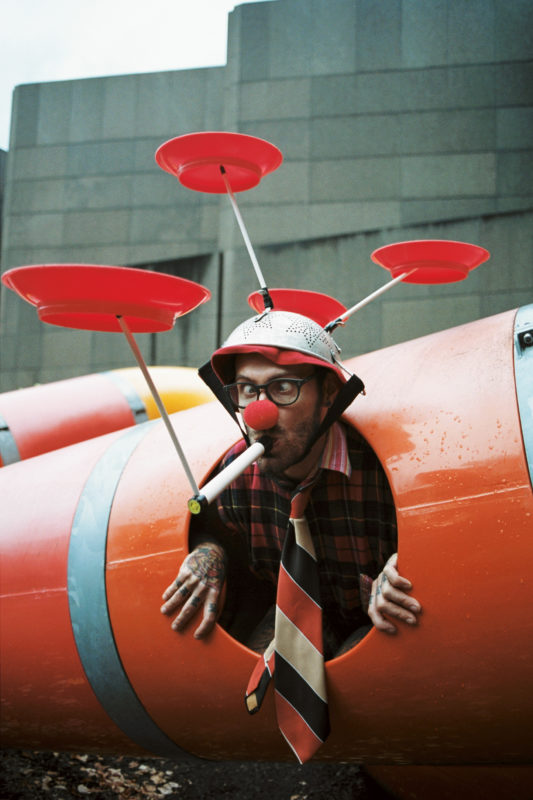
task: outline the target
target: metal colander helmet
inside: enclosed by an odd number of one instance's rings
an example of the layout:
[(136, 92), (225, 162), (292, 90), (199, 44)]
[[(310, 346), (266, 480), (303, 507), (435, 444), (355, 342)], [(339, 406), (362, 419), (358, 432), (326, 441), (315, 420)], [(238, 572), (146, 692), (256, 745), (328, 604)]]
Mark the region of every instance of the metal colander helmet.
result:
[(214, 370), (222, 383), (232, 382), (234, 375), (234, 358), (237, 354), (248, 353), (260, 354), (277, 364), (302, 364), (309, 363), (331, 369), (342, 382), (346, 382), (347, 377), (338, 360), (340, 349), (329, 333), (311, 318), (293, 312), (272, 310), (244, 321), (232, 332), (222, 346), (213, 355), (211, 361)]

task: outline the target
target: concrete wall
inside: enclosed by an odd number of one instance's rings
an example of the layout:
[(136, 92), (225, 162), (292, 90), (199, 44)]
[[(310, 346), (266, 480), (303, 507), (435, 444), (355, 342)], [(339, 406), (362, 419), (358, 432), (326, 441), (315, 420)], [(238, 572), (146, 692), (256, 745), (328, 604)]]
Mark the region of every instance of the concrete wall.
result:
[(5, 185), (5, 174), (6, 168), (7, 154), (5, 150), (0, 149), (0, 251), (1, 253), (2, 237), (2, 225), (3, 213), (2, 215), (3, 208)]
[(16, 87), (13, 108), (14, 124), (9, 156), (9, 237), (7, 257), (11, 263), (75, 259), (127, 264), (163, 260), (213, 251), (217, 240), (217, 221), (212, 197), (175, 192), (176, 182), (157, 167), (153, 157), (158, 146), (168, 138), (192, 130), (208, 129), (220, 124), (223, 68), (103, 78)]
[(285, 154), (285, 166), (243, 199), (253, 241), (288, 241), (488, 214), (533, 207), (533, 6), (530, 2), (393, 0), (329, 0), (286, 0), (240, 8), (230, 17), (228, 78), (233, 95), (232, 116), (224, 121), (242, 131), (275, 141)]
[[(155, 266), (163, 271), (175, 271), (177, 259), (181, 276), (208, 286), (217, 285), (218, 197), (182, 191), (176, 180), (156, 166), (154, 155), (160, 144), (179, 133), (220, 127), (223, 69), (204, 69), (178, 72), (93, 79), (16, 87), (14, 95), (12, 135), (7, 172), (5, 227), (2, 270), (18, 265), (50, 263), (84, 263)], [(22, 386), (135, 363), (122, 336), (63, 330), (40, 323), (33, 309), (5, 290), (2, 294), (3, 303), (1, 388)], [(170, 334), (138, 337), (145, 358), (149, 359), (157, 347), (158, 362), (188, 364), (207, 357), (215, 344), (216, 310), (212, 302), (189, 317), (184, 317)]]
[[(256, 135), (275, 143), (284, 153), (284, 164), (254, 189), (237, 197), (268, 284), (327, 291), (350, 305), (388, 279), (370, 260), (371, 251), (382, 244), (413, 238), (444, 238), (471, 241), (491, 249), (492, 258), (465, 282), (444, 287), (399, 286), (338, 333), (346, 356), (517, 306), (533, 300), (533, 4), (528, 0), (276, 0), (236, 7), (229, 18), (227, 67), (24, 86), (15, 91), (11, 143), (7, 171), (2, 269), (28, 263), (76, 261), (151, 266), (198, 280), (213, 291), (213, 301), (177, 322), (174, 332), (142, 340), (145, 355), (157, 361), (199, 365), (209, 354), (219, 336), (249, 314), (245, 295), (258, 288), (227, 198), (191, 192), (154, 164), (154, 151), (166, 139), (196, 130), (225, 129)], [(125, 345), (111, 334), (103, 347), (101, 334), (63, 331), (40, 324), (32, 309), (4, 290), (1, 389), (129, 363)]]

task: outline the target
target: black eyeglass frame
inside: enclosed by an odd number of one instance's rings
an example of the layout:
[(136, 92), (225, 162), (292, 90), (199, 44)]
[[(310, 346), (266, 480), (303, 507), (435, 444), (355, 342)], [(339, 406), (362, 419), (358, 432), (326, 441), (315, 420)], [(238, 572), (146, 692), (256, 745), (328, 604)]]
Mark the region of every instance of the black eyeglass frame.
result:
[[(231, 401), (236, 408), (241, 409), (245, 408), (252, 402), (258, 400), (262, 389), (264, 389), (268, 399), (279, 407), (285, 407), (290, 406), (297, 402), (300, 396), (302, 386), (313, 378), (317, 377), (317, 373), (315, 372), (310, 375), (302, 379), (289, 377), (275, 377), (263, 384), (256, 384), (250, 381), (240, 381), (230, 384), (224, 385), (224, 389), (227, 393)], [(273, 383), (287, 381), (297, 386), (297, 394), (294, 399), (287, 403), (280, 403), (272, 398), (268, 387)], [(256, 397), (243, 405), (236, 404), (231, 395), (231, 390), (235, 388), (238, 392), (238, 386), (243, 386), (254, 387), (256, 391)]]

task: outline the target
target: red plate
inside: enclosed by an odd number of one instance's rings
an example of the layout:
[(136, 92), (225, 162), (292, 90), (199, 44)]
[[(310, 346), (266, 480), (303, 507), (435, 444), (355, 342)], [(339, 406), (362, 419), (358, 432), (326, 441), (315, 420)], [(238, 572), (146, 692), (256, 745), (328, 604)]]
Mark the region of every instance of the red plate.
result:
[(387, 245), (374, 251), (371, 256), (373, 261), (391, 272), (393, 278), (397, 277), (408, 270), (417, 269), (414, 273), (403, 280), (407, 283), (433, 284), (459, 281), (465, 279), (471, 271), (489, 258), (490, 254), (486, 249), (468, 243), (444, 240), (414, 240)]
[[(269, 293), (273, 302), (274, 310), (289, 311), (307, 316), (323, 327), (331, 321), (336, 319), (346, 311), (346, 307), (334, 298), (321, 293), (305, 290), (283, 289), (268, 289)], [(260, 313), (264, 311), (263, 295), (259, 292), (255, 292), (248, 296), (248, 303), (254, 311)]]
[(252, 188), (258, 184), (264, 175), (276, 169), (281, 164), (283, 157), (279, 149), (265, 140), (244, 134), (228, 132), (199, 132), (185, 135), (172, 139), (161, 145), (156, 152), (155, 157), (157, 163), (162, 169), (176, 176), (182, 185), (195, 191), (211, 193), (226, 193), (226, 188), (220, 169), (221, 165), (225, 169), (232, 191), (237, 192)]
[(3, 274), (2, 281), (37, 309), (39, 317), (42, 321), (60, 326), (87, 330), (116, 332), (122, 331), (116, 317), (123, 316), (132, 332), (158, 332), (171, 329), (176, 318), (189, 312), (210, 298), (210, 291), (198, 284), (175, 276), (125, 267), (77, 264), (47, 264), (18, 267)]

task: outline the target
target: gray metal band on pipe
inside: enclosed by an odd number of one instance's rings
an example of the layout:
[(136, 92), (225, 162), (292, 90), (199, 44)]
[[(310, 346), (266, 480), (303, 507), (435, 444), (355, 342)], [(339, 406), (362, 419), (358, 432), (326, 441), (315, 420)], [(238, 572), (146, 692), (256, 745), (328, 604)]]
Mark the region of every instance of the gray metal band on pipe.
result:
[(102, 706), (114, 723), (132, 740), (148, 751), (156, 755), (179, 760), (198, 760), (171, 740), (158, 726), (141, 703), (125, 671), (116, 645), (109, 614), (106, 589), (106, 552), (109, 519), (114, 498), (124, 470), (133, 452), (152, 427), (153, 421), (127, 429), (123, 435), (112, 443), (93, 469), (81, 493), (72, 526), (68, 559), (68, 593), (71, 622), (77, 649), (88, 681)]
[(4, 418), (0, 415), (0, 457), (4, 465), (8, 465), (20, 461), (20, 455), (16, 441), (7, 423)]

